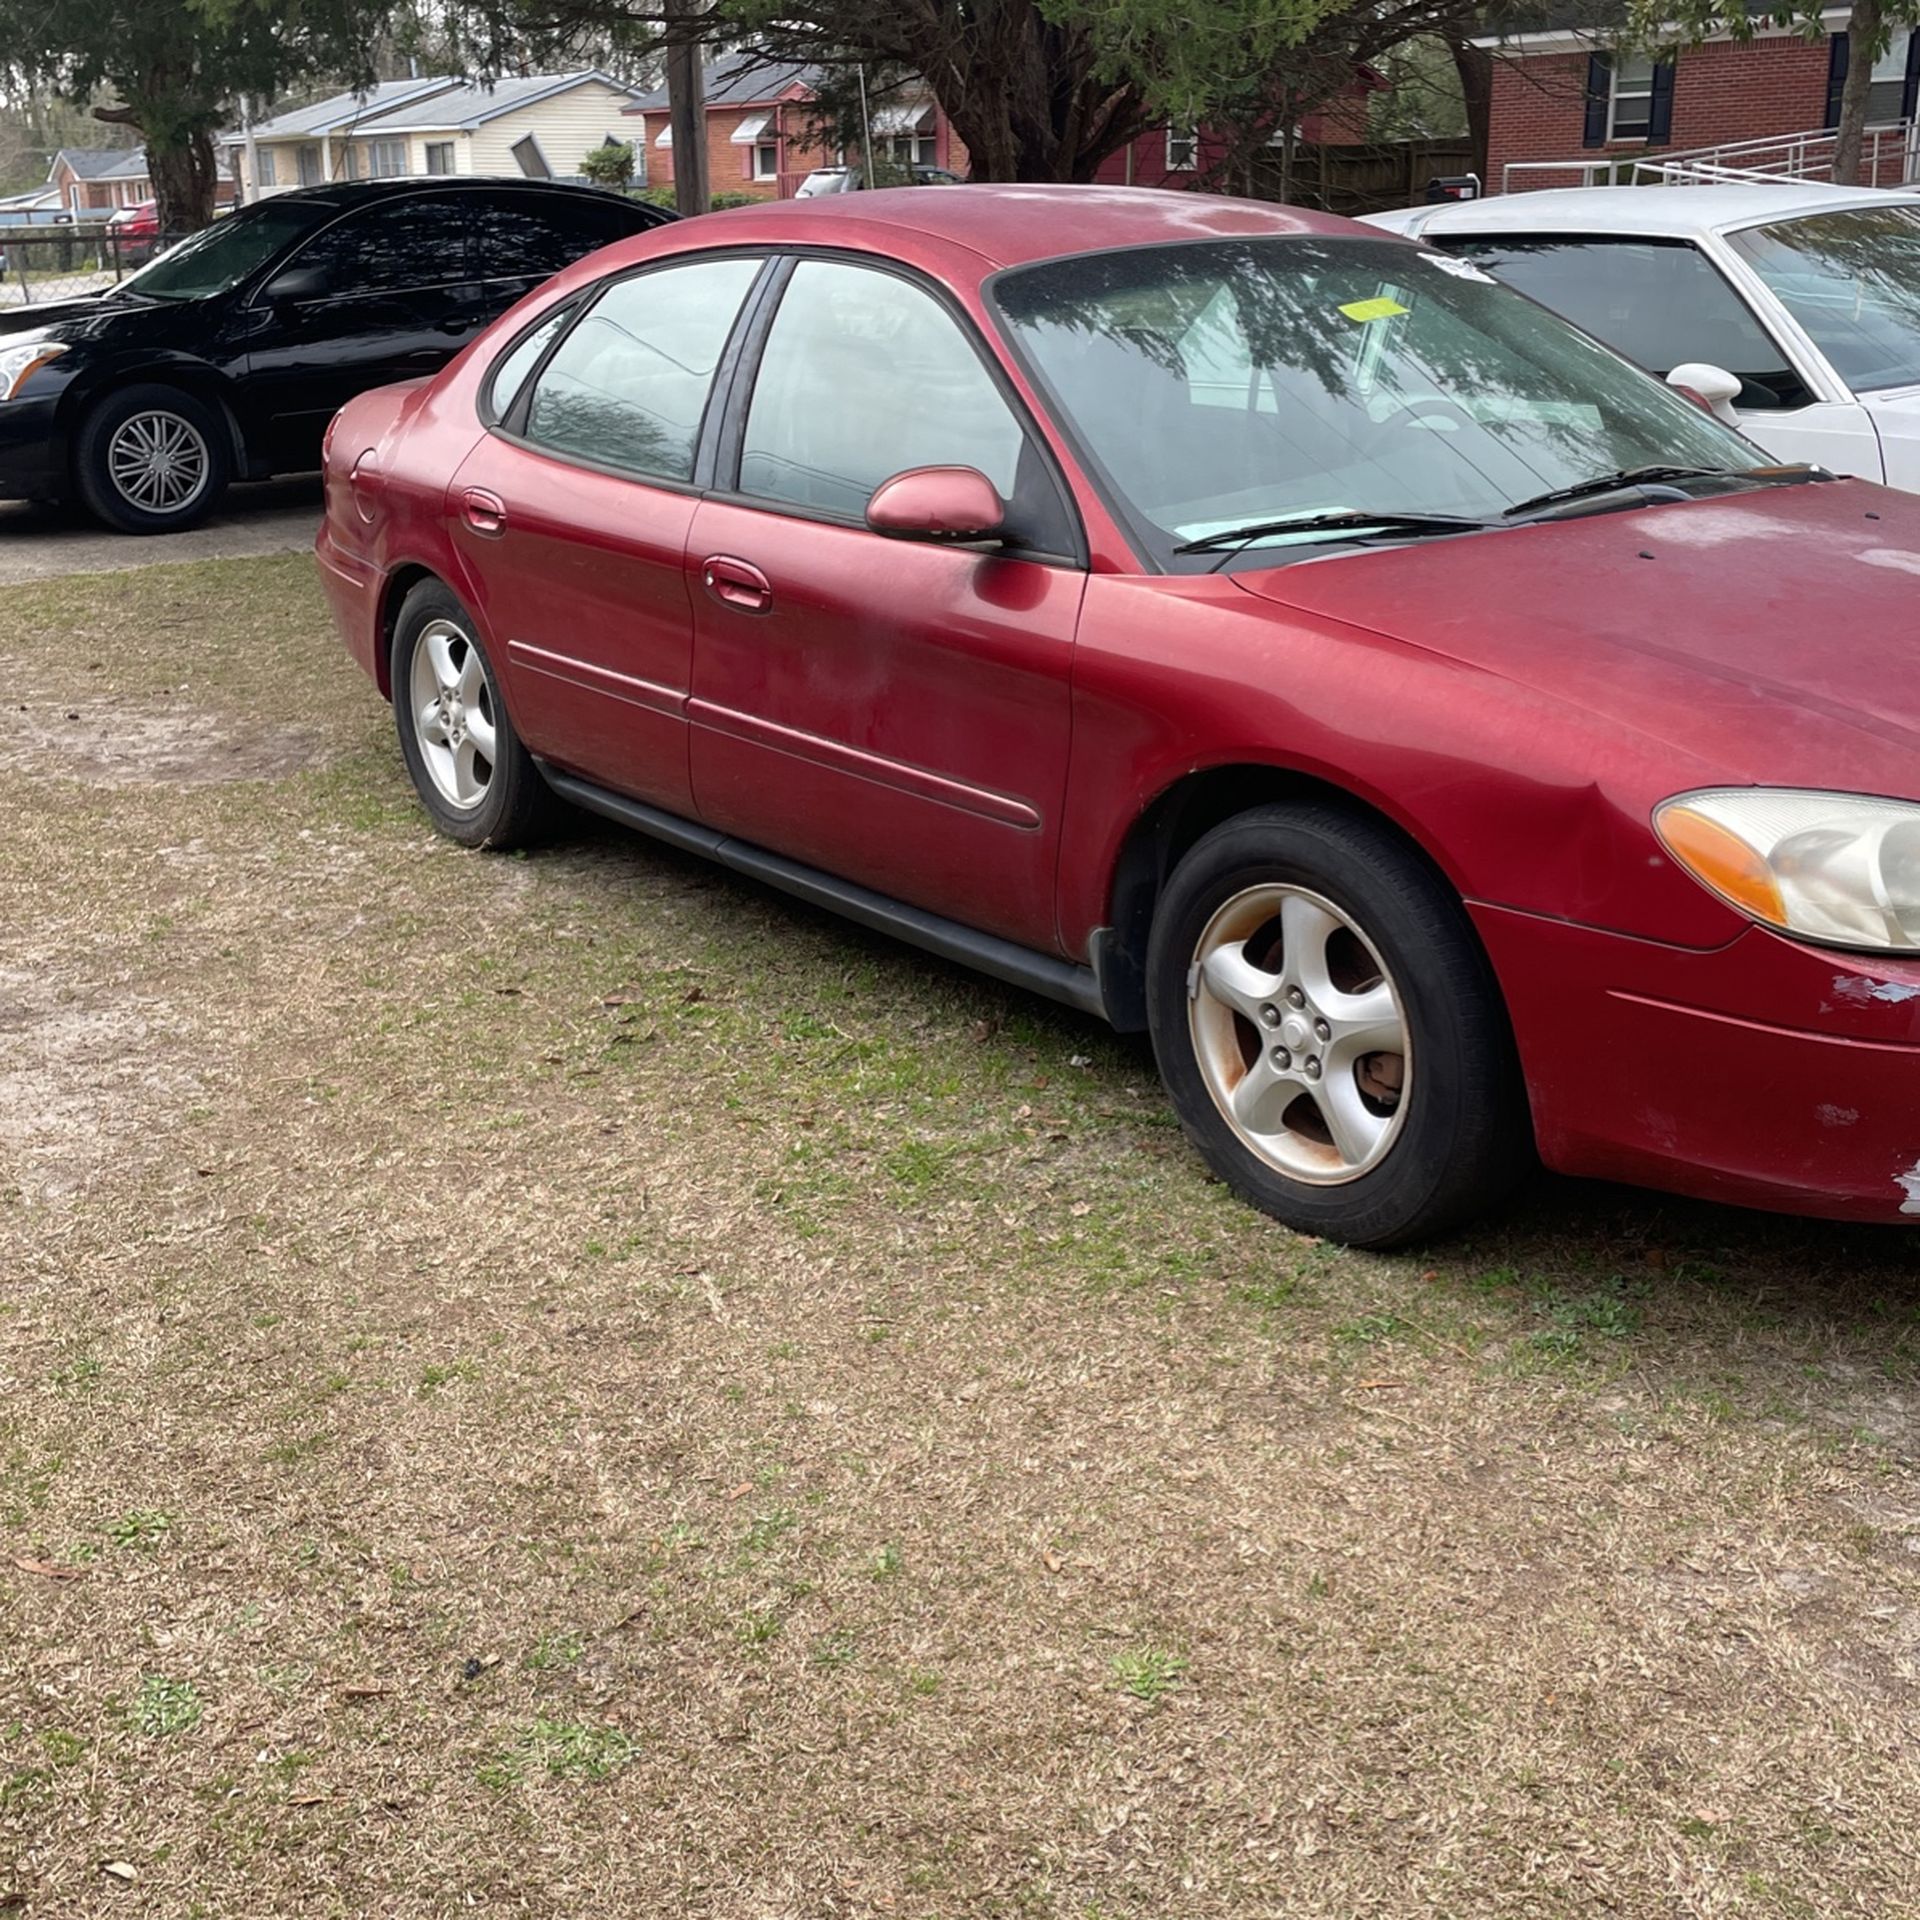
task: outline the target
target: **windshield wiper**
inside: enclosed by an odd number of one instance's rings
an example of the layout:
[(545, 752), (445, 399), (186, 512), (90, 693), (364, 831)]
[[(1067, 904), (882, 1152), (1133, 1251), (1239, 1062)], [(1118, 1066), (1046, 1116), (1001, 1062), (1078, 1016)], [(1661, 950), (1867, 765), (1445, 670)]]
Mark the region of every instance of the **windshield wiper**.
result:
[(1266, 537), (1292, 533), (1329, 532), (1359, 538), (1370, 532), (1420, 534), (1483, 531), (1499, 523), (1464, 516), (1408, 511), (1371, 511), (1349, 509), (1250, 523), (1186, 541), (1172, 549), (1177, 555), (1241, 547)]
[(1656, 463), (1617, 471), (1544, 492), (1504, 509), (1503, 518), (1511, 519), (1564, 503), (1632, 489), (1639, 486), (1699, 479), (1739, 479), (1761, 484), (1793, 483), (1825, 477), (1819, 470), (1808, 466), (1762, 466), (1751, 469), (1713, 468)]

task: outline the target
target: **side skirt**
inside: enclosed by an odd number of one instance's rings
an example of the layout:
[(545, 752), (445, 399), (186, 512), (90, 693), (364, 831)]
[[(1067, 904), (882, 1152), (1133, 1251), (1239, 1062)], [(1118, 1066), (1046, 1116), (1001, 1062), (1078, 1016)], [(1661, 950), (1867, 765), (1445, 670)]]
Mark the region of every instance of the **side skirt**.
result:
[(551, 788), (568, 802), (839, 914), (862, 925), (995, 978), (1103, 1019), (1108, 1017), (1100, 982), (1092, 968), (1082, 967), (993, 936), (566, 774), (543, 762), (536, 762)]

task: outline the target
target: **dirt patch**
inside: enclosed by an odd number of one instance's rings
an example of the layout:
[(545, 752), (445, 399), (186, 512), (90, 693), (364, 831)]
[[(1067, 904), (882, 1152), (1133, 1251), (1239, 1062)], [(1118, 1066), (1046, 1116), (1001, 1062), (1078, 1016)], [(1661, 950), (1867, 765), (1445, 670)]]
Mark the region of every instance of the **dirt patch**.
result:
[(98, 704), (85, 707), (15, 707), (0, 741), (0, 770), (50, 773), (96, 786), (191, 786), (286, 777), (320, 763), (321, 739), (311, 728), (242, 724), (205, 711)]
[(121, 1000), (64, 986), (40, 973), (0, 967), (0, 1181), (43, 1201), (77, 1191), (108, 1160), (117, 1145), (137, 1135), (144, 1114), (191, 1091), (186, 1076), (163, 1065), (158, 1042), (170, 1022), (166, 1008), (154, 1001)]

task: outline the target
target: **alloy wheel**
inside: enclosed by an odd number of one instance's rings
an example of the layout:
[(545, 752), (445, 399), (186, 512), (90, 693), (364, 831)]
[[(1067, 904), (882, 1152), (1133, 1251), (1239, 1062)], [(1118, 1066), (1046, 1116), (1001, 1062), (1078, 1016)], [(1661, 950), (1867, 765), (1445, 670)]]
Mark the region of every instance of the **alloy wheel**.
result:
[(1359, 1178), (1382, 1161), (1401, 1131), (1411, 1089), (1412, 1045), (1401, 998), (1388, 971), (1361, 930), (1334, 902), (1303, 888), (1271, 882), (1241, 890), (1216, 909), (1198, 940), (1188, 976), (1188, 1018), (1194, 1054), (1209, 1094), (1240, 1142), (1283, 1176), (1311, 1184), (1337, 1185)]
[(409, 707), (421, 758), (440, 796), (453, 808), (470, 812), (484, 803), (495, 771), (496, 739), (493, 694), (476, 644), (460, 627), (446, 619), (434, 619), (422, 629), (414, 646)]
[(178, 413), (158, 409), (132, 413), (114, 432), (107, 448), (107, 467), (114, 488), (127, 503), (145, 514), (174, 514), (191, 505), (208, 486), (212, 465), (208, 445), (197, 427)]

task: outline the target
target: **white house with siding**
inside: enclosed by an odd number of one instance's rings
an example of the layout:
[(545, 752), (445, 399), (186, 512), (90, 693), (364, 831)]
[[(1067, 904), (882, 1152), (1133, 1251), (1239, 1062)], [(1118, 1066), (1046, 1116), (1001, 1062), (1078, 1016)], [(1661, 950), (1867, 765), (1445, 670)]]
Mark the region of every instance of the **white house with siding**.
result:
[(454, 175), (502, 175), (562, 179), (578, 178), (585, 154), (611, 137), (623, 138), (620, 113), (640, 91), (594, 69), (567, 74), (508, 77), (487, 85), (446, 77), (381, 83), (366, 95), (342, 94), (224, 136), (231, 163), (248, 199), (333, 180)]

